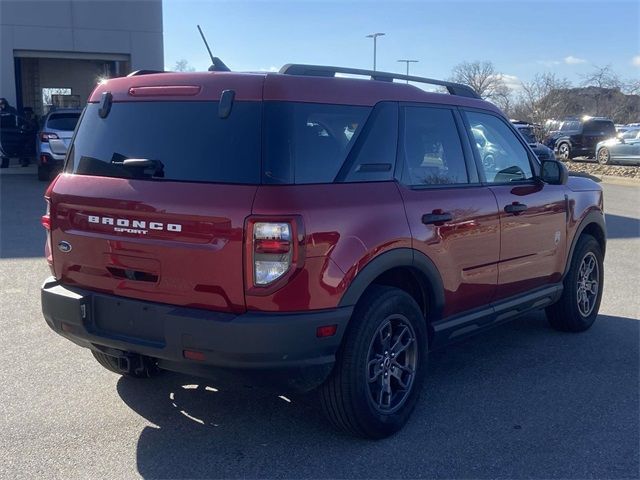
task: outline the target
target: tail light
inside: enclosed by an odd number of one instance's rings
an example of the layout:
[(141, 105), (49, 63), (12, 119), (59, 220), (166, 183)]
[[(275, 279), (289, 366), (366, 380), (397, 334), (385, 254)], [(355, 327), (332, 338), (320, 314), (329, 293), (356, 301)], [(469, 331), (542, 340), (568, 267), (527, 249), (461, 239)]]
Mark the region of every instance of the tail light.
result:
[(253, 254), (254, 284), (257, 286), (265, 286), (272, 283), (287, 273), (291, 266), (293, 249), (292, 240), (292, 229), (291, 224), (286, 223), (258, 222), (253, 225)]
[(57, 134), (48, 132), (41, 132), (40, 134), (40, 138), (41, 142), (43, 142), (48, 143), (50, 139), (57, 139), (59, 138)]
[(49, 232), (51, 229), (50, 207), (50, 202), (47, 198), (46, 201), (46, 212), (41, 218), (41, 223), (44, 228)]
[(52, 275), (55, 277), (55, 272), (53, 263), (52, 244), (52, 222), (51, 199), (52, 189), (60, 176), (58, 175), (51, 183), (47, 189), (45, 195), (46, 209), (45, 213), (41, 218), (41, 224), (46, 229), (46, 233), (45, 256)]
[(297, 216), (285, 216), (281, 217), (257, 217), (249, 218), (246, 223), (245, 260), (245, 274), (247, 291), (253, 295), (268, 295), (281, 287), (304, 263), (304, 229), (302, 219)]

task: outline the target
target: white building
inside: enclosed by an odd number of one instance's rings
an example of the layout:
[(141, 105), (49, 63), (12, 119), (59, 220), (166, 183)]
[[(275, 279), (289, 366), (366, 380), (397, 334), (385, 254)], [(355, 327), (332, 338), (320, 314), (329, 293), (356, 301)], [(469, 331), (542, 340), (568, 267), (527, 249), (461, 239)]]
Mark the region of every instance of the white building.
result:
[(163, 70), (162, 0), (112, 0), (0, 0), (0, 95), (19, 108), (30, 107), (38, 114), (46, 113), (52, 102), (60, 105), (83, 106), (97, 82), (106, 77), (123, 76), (136, 69)]

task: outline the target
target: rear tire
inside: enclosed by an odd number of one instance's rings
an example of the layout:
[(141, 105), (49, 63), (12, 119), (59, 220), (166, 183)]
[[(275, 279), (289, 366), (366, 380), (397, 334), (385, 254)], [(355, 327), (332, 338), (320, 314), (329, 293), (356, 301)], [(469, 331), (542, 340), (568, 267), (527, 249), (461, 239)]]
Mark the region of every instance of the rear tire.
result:
[(412, 297), (400, 289), (383, 286), (372, 286), (358, 303), (354, 311), (342, 345), (337, 355), (336, 364), (329, 378), (320, 388), (320, 397), (324, 413), (332, 424), (338, 429), (359, 437), (378, 439), (389, 436), (401, 429), (409, 418), (418, 400), (425, 374), (428, 348), (426, 322), (420, 308)]
[(130, 378), (150, 378), (156, 376), (161, 372), (159, 368), (150, 362), (145, 363), (140, 369), (127, 372), (123, 371), (119, 366), (117, 357), (105, 354), (97, 351), (91, 350), (92, 354), (98, 363), (111, 372)]
[(604, 275), (603, 264), (603, 254), (600, 245), (595, 238), (585, 233), (578, 239), (571, 262), (570, 268), (563, 283), (564, 287), (562, 295), (559, 301), (546, 309), (547, 317), (550, 324), (555, 330), (570, 332), (580, 332), (585, 331), (591, 327), (597, 317), (602, 295)]
[(563, 161), (567, 161), (571, 159), (571, 150), (569, 144), (565, 142), (562, 142), (558, 147), (558, 154), (559, 158)]
[(0, 163), (0, 168), (8, 168), (9, 166), (10, 159), (7, 157), (2, 157)]

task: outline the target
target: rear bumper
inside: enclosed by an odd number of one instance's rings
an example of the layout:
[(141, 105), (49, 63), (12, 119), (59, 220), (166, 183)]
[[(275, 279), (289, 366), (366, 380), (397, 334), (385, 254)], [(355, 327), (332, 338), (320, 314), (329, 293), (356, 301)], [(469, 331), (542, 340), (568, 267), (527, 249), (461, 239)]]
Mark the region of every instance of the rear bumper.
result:
[[(352, 307), (300, 313), (266, 313), (248, 312), (240, 315), (147, 302), (65, 286), (50, 277), (44, 283), (41, 290), (42, 310), (48, 325), (57, 333), (81, 346), (115, 355), (127, 353), (139, 354), (156, 359), (160, 368), (208, 377), (216, 377), (229, 373), (254, 379), (259, 383), (277, 384), (300, 390), (310, 390), (324, 381), (333, 367), (336, 353), (352, 312)], [(317, 327), (337, 324), (336, 334), (330, 337), (320, 338), (316, 336)], [(184, 350), (200, 352), (205, 356), (201, 362), (184, 358)]]

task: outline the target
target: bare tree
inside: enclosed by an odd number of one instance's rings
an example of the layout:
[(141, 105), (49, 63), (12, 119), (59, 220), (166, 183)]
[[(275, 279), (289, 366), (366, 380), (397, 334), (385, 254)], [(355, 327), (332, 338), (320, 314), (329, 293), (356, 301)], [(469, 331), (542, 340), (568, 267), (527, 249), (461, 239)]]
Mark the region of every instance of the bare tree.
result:
[(594, 115), (599, 116), (603, 115), (613, 117), (618, 115), (618, 110), (623, 107), (615, 102), (609, 102), (613, 91), (621, 91), (623, 84), (619, 76), (615, 73), (610, 64), (603, 67), (595, 66), (589, 74), (582, 75), (582, 86), (585, 87), (585, 94), (594, 99), (595, 109)]
[(452, 71), (451, 81), (468, 85), (475, 90), (482, 99), (489, 100), (504, 106), (508, 104), (508, 99), (511, 92), (504, 80), (502, 75), (496, 71), (491, 61), (475, 61), (473, 62), (464, 62), (455, 66)]
[(195, 68), (189, 65), (187, 60), (185, 59), (181, 59), (177, 61), (176, 62), (173, 69), (171, 70), (178, 72), (194, 72)]
[(560, 78), (554, 73), (547, 72), (542, 74), (536, 74), (532, 80), (522, 82), (522, 89), (518, 99), (518, 104), (516, 108), (519, 118), (541, 124), (548, 119), (565, 115), (565, 103), (563, 99), (562, 91), (571, 87), (570, 82), (565, 78)]
[(611, 65), (607, 65), (603, 67), (594, 65), (593, 70), (587, 74), (581, 75), (582, 81), (582, 86), (587, 87), (591, 86), (603, 89), (619, 89), (622, 85), (620, 78), (612, 69)]

